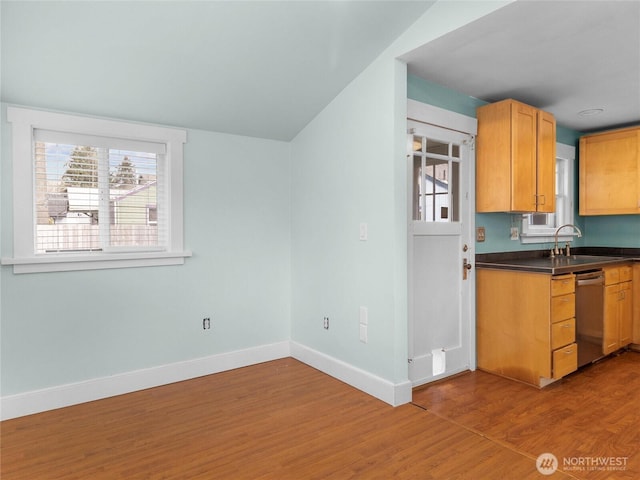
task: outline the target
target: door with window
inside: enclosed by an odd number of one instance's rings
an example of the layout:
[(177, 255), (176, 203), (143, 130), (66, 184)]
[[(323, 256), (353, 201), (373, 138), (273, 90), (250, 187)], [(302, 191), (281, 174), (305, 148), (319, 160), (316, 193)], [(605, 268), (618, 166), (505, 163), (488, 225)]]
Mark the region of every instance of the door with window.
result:
[(471, 236), (473, 227), (473, 195), (471, 177), (473, 170), (473, 136), (409, 119), (408, 123), (409, 199), (409, 338), (409, 376), (414, 386), (475, 367), (474, 288), (472, 265), (474, 250)]

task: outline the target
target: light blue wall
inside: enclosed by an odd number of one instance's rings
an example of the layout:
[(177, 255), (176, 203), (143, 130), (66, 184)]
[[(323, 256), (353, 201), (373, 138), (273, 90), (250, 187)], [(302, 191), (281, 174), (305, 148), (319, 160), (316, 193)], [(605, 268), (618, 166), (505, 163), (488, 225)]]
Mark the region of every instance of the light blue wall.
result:
[[(2, 267), (1, 316), (2, 396), (291, 339), (366, 372), (396, 383), (407, 380), (406, 127), (406, 67), (395, 58), (510, 2), (489, 2), (438, 2), (325, 108), (291, 144), (189, 130), (185, 154), (185, 247), (195, 253), (184, 266), (42, 274), (14, 275), (9, 267)], [(11, 255), (11, 192), (9, 148), (3, 141), (1, 170), (2, 256)], [(369, 343), (358, 342), (358, 306), (369, 307)], [(369, 241), (358, 241), (359, 223), (368, 223)], [(203, 316), (212, 316), (212, 330), (204, 333), (200, 323)], [(322, 329), (322, 316), (330, 316), (330, 330)], [(3, 140), (7, 138), (7, 124), (3, 121)]]
[[(393, 349), (395, 308), (395, 264), (399, 261), (395, 235), (393, 120), (388, 114), (393, 105), (395, 81), (393, 68), (357, 80), (333, 103), (292, 142), (293, 214), (293, 316), (292, 339), (324, 353), (388, 379), (394, 379)], [(359, 306), (367, 306), (369, 314), (369, 344), (359, 342)], [(359, 223), (368, 223), (368, 241), (359, 241)], [(323, 315), (331, 318), (329, 331), (322, 328)]]
[[(430, 10), (326, 107), (292, 142), (293, 218), (292, 339), (325, 354), (395, 383), (407, 381), (407, 232), (406, 109), (407, 87), (406, 67), (397, 57), (502, 5), (488, 2), (465, 2), (464, 9), (454, 2), (437, 2)], [(366, 306), (369, 312), (368, 343), (359, 342), (359, 306)], [(358, 239), (359, 223), (368, 223), (369, 238), (365, 243)], [(323, 316), (330, 317), (330, 330), (322, 329)]]
[(640, 215), (617, 215), (613, 216), (600, 216), (580, 217), (584, 225), (585, 235), (589, 242), (588, 246), (617, 247), (640, 248)]
[[(11, 266), (2, 266), (1, 342), (2, 392), (3, 396), (226, 352), (288, 340), (290, 332), (290, 251), (290, 145), (286, 143), (193, 130), (189, 130), (185, 148), (184, 175), (185, 247), (194, 253), (183, 266), (154, 267), (75, 272), (13, 275)], [(10, 256), (12, 246), (10, 151), (8, 141), (9, 127), (5, 120), (6, 107), (2, 104), (2, 256)], [(206, 332), (201, 328), (204, 316), (212, 318), (212, 328)]]

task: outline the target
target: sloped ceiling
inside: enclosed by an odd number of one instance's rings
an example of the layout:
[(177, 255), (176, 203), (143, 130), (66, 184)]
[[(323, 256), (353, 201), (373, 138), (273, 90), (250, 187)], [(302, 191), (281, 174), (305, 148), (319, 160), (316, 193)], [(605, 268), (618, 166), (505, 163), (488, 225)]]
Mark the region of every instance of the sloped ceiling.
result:
[(290, 140), (395, 39), (432, 5), (430, 1), (92, 1), (1, 1), (2, 102), (280, 140)]
[[(408, 65), (409, 73), (473, 97), (490, 102), (513, 98), (553, 113), (559, 124), (578, 131), (586, 132), (640, 123), (640, 1), (549, 1), (519, 0), (443, 36), (403, 56)], [(601, 114), (582, 116), (580, 111), (602, 109)]]

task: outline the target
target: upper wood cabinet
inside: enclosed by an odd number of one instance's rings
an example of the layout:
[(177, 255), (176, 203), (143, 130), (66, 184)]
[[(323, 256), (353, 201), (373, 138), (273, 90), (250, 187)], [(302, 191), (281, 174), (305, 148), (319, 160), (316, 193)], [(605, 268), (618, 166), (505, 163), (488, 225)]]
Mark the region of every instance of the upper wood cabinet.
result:
[(477, 108), (478, 127), (476, 159), (476, 212), (542, 212), (551, 213), (555, 210), (556, 121), (552, 114), (511, 99), (501, 101)]
[(597, 215), (636, 214), (640, 213), (640, 127), (635, 127), (584, 136), (580, 138), (579, 169), (579, 215)]

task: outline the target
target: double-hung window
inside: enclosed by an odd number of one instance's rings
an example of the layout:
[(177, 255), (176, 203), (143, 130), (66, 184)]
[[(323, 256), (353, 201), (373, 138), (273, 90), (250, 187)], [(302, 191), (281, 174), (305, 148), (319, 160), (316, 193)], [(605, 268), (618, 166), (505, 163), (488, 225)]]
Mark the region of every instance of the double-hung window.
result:
[(14, 252), (12, 258), (3, 258), (3, 263), (13, 263), (15, 273), (154, 265), (181, 264), (190, 253), (183, 251), (182, 228), (182, 149), (187, 135), (183, 130), (12, 107), (8, 107), (8, 119), (12, 126), (13, 150), (13, 177)]

